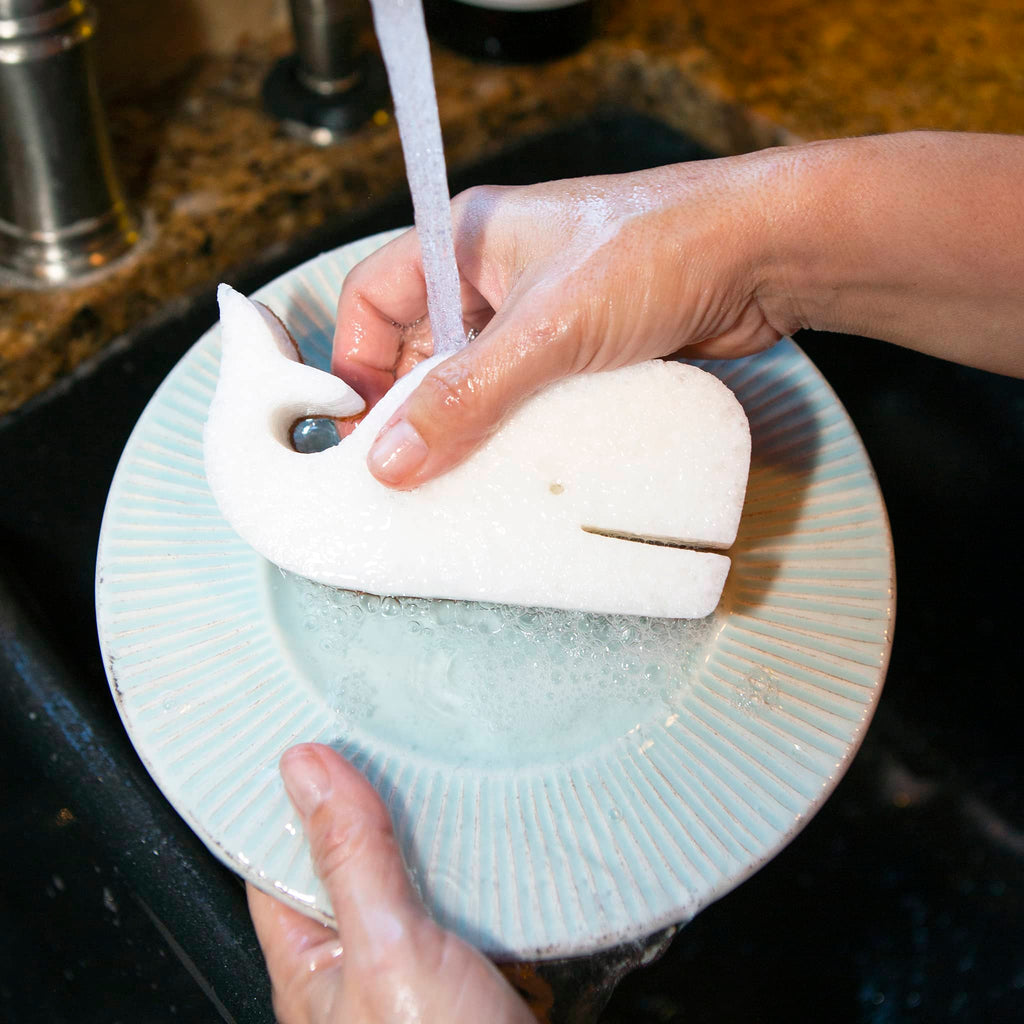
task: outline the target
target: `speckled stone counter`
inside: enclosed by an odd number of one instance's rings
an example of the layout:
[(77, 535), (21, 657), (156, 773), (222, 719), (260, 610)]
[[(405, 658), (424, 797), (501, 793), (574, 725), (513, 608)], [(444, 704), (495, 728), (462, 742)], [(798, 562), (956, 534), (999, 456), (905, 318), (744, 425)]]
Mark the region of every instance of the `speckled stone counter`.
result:
[[(610, 0), (602, 11), (600, 32), (584, 52), (538, 68), (483, 66), (437, 49), (435, 69), (448, 162), (467, 164), (511, 141), (607, 106), (655, 115), (721, 154), (813, 138), (925, 127), (998, 132), (1024, 131), (1024, 9), (1018, 0), (764, 0), (756, 5), (704, 0)], [(394, 124), (383, 113), (343, 145), (321, 150), (287, 137), (261, 107), (260, 86), (270, 67), (291, 45), (285, 37), (226, 58), (210, 58), (157, 94), (110, 102), (108, 111), (120, 173), (144, 224), (144, 240), (124, 262), (74, 287), (39, 290), (0, 280), (0, 415), (15, 409), (117, 337), (164, 309), (208, 288), (233, 270), (310, 232), (337, 215), (372, 204), (400, 187), (404, 172)]]

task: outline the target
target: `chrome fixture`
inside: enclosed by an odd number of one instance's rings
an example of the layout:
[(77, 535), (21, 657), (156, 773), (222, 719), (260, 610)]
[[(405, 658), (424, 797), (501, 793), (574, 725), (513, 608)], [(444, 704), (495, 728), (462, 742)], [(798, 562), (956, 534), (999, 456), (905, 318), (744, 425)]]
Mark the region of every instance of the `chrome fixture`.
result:
[(263, 95), (266, 109), (280, 120), (288, 133), (319, 145), (327, 145), (341, 140), (357, 129), (378, 110), (389, 105), (389, 96), (384, 69), (377, 52), (360, 48), (361, 40), (371, 22), (368, 0), (289, 0), (297, 52), (278, 63), (264, 82)]
[(0, 0), (0, 267), (21, 278), (40, 283), (64, 283), (105, 266), (129, 249), (138, 238), (115, 172), (93, 64), (91, 40), (97, 26), (93, 8), (83, 0)]

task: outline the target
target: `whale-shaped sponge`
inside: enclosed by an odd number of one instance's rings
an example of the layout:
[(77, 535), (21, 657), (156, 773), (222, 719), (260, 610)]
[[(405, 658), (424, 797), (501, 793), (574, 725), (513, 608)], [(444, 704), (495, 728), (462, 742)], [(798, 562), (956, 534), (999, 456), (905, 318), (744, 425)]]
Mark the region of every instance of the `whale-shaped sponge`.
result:
[(438, 359), (427, 360), (402, 378), (339, 445), (315, 454), (296, 453), (289, 439), (294, 422), (307, 416), (355, 416), (365, 408), (362, 398), (337, 377), (302, 363), (281, 323), (266, 309), (223, 284), (219, 290), (222, 336), (220, 373), (204, 436), (207, 481), (225, 519), (254, 549), (281, 568), (329, 585), (384, 595), (445, 598), (676, 618), (704, 617), (718, 605), (731, 561), (721, 551), (734, 542), (744, 498), (750, 458), (750, 433), (743, 409), (724, 383), (699, 368), (672, 361), (657, 361), (563, 379), (524, 402), (465, 463), (411, 491), (394, 491), (380, 484), (366, 469), (367, 451), (386, 420)]

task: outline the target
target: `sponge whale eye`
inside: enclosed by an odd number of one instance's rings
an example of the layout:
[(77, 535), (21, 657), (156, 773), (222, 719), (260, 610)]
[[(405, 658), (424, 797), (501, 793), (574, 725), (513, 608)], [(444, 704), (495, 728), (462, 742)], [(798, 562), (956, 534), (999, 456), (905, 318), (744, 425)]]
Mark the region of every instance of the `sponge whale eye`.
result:
[(688, 364), (658, 361), (563, 379), (524, 402), (466, 462), (411, 491), (394, 491), (379, 483), (367, 470), (366, 455), (380, 428), (438, 359), (427, 360), (399, 380), (342, 442), (317, 454), (298, 453), (289, 442), (292, 424), (307, 416), (353, 417), (365, 409), (361, 397), (337, 377), (302, 363), (283, 325), (269, 311), (222, 284), (219, 290), (223, 350), (218, 381), (204, 432), (206, 477), (223, 516), (240, 536), (265, 558), (286, 570), (327, 585), (385, 595), (458, 599), (671, 618), (703, 618), (717, 607), (730, 566), (725, 550), (735, 541), (751, 459), (749, 425), (740, 403), (716, 377)]

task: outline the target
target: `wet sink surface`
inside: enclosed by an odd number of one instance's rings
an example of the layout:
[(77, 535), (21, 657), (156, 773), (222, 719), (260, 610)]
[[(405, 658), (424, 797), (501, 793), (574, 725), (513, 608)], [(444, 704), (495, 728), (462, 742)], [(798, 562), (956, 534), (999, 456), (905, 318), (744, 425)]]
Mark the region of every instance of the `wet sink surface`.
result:
[[(1020, 604), (1014, 530), (1021, 516), (1024, 386), (869, 341), (809, 335), (797, 338), (830, 380), (865, 439), (889, 508), (896, 547), (899, 611), (893, 656), (880, 710), (854, 765), (832, 799), (795, 842), (766, 868), (687, 927), (658, 965), (627, 978), (604, 1015), (607, 1022), (730, 1021), (1006, 1021), (1024, 1019), (1024, 801), (1021, 797), (1019, 650), (1014, 621)], [(266, 986), (238, 881), (219, 866), (166, 806), (125, 739), (108, 693), (93, 630), (93, 560), (107, 488), (128, 433), (157, 384), (216, 315), (212, 292), (124, 341), (87, 369), (0, 425), (0, 682), (5, 702), (0, 759), (2, 865), (0, 911), (0, 1019), (61, 1021), (270, 1020)], [(534, 141), (454, 178), (454, 190), (479, 182), (517, 182), (637, 168), (706, 155), (684, 137), (635, 115), (608, 115)], [(246, 292), (324, 248), (410, 221), (408, 202), (398, 197), (232, 280)]]

